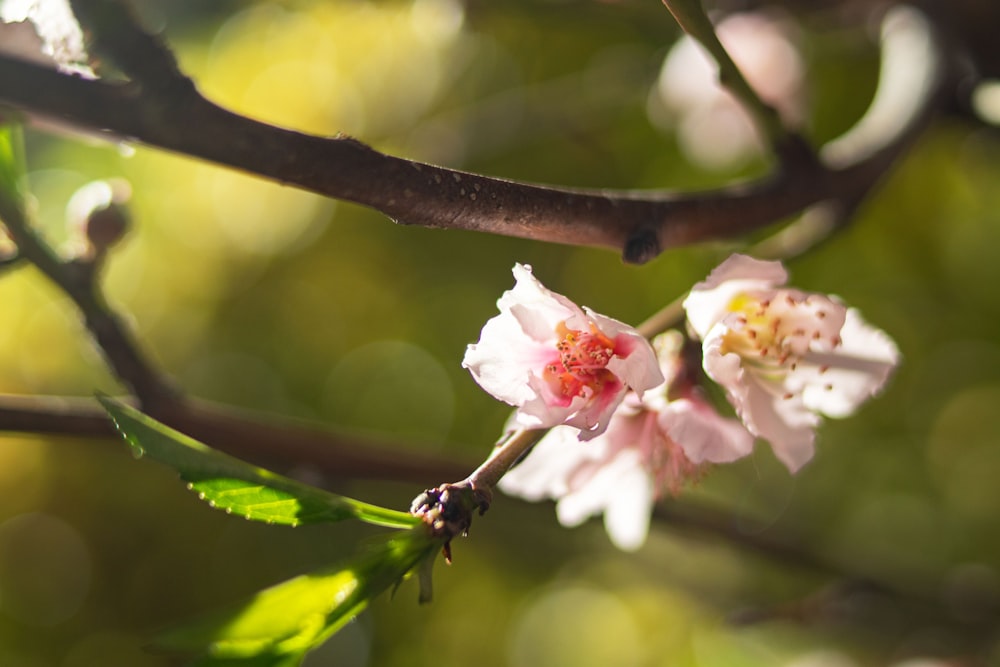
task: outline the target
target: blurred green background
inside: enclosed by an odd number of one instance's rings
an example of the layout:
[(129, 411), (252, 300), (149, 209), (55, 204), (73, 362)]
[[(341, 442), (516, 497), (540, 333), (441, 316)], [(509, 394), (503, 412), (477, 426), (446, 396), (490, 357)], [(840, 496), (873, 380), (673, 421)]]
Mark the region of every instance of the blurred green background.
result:
[[(909, 594), (900, 603), (863, 589), (833, 597), (823, 572), (661, 523), (638, 554), (620, 554), (608, 543), (599, 520), (570, 531), (557, 525), (552, 507), (501, 498), (455, 547), (455, 564), (435, 568), (435, 602), (420, 608), (413, 583), (382, 599), (308, 661), (307, 665), (718, 666), (860, 667), (942, 655), (982, 665), (1000, 661), (994, 626), (1000, 582), (1000, 345), (1000, 187), (998, 134), (968, 120), (938, 121), (860, 211), (853, 225), (790, 267), (796, 287), (838, 294), (898, 340), (905, 361), (885, 393), (853, 418), (822, 427), (816, 460), (792, 478), (762, 444), (751, 458), (715, 471), (680, 498), (732, 513), (731, 532), (790, 541), (809, 560), (888, 583)], [(192, 395), (398, 440), (401, 452), (428, 452), (474, 464), (488, 453), (508, 413), (459, 367), (462, 354), (512, 283), (513, 262), (531, 263), (545, 285), (612, 317), (637, 323), (699, 280), (736, 246), (715, 245), (669, 251), (644, 267), (625, 266), (614, 253), (472, 234), (398, 227), (376, 213), (150, 149), (33, 132), (28, 137), (31, 183), (44, 233), (58, 246), (72, 246), (63, 211), (73, 191), (96, 178), (123, 177), (133, 184), (136, 230), (110, 258), (105, 289), (165, 371)], [(165, 35), (208, 98), (258, 119), (319, 134), (345, 132), (393, 154), (503, 177), (572, 186), (702, 188), (766, 172), (766, 160), (751, 154), (708, 169), (690, 157), (656, 81), (678, 30), (657, 2), (336, 2), (147, 3), (143, 17)], [(124, 443), (2, 434), (0, 438), (0, 665), (21, 667), (164, 666), (169, 660), (141, 650), (154, 629), (336, 559), (377, 530), (347, 525), (286, 529), (249, 523), (209, 509), (160, 465), (132, 459)], [(32, 268), (0, 277), (0, 393), (79, 395), (119, 391), (66, 299)], [(796, 23), (790, 38), (801, 54), (803, 131), (818, 144), (841, 133), (864, 111), (875, 85), (879, 54), (867, 27), (832, 26), (824, 16)], [(358, 498), (402, 508), (424, 487), (451, 480), (427, 479), (414, 484), (360, 483), (337, 486)], [(783, 610), (756, 624), (736, 621)]]

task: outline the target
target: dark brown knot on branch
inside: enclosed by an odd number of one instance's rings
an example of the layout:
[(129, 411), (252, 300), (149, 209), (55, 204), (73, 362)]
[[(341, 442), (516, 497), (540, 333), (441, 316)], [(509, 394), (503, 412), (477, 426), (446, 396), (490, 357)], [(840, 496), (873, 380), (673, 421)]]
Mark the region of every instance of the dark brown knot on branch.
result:
[(467, 482), (454, 484), (446, 484), (425, 491), (415, 498), (411, 504), (410, 513), (420, 518), (429, 528), (433, 536), (444, 540), (442, 550), (445, 560), (450, 564), (452, 559), (450, 545), (452, 539), (457, 536), (466, 536), (472, 523), (473, 512), (477, 510), (480, 516), (489, 508), (492, 494), (484, 490), (477, 489)]

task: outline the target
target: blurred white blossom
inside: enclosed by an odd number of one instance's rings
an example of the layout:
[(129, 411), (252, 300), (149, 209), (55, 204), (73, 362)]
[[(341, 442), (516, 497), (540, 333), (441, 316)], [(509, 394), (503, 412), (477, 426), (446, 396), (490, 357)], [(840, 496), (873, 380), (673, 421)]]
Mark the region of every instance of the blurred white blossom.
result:
[(83, 33), (67, 0), (0, 0), (0, 51), (23, 59), (56, 66), (61, 70), (93, 78), (93, 73), (89, 68)]
[(865, 323), (860, 314), (832, 297), (781, 287), (788, 277), (780, 262), (761, 261), (742, 255), (733, 255), (711, 272), (706, 281), (696, 284), (683, 304), (692, 330), (703, 340), (704, 368), (710, 377), (724, 387), (739, 416), (752, 433), (769, 441), (777, 456), (793, 473), (810, 460), (814, 452), (814, 430), (824, 416), (845, 417), (882, 388), (899, 359), (897, 347), (884, 332)]
[[(690, 160), (706, 168), (722, 170), (735, 167), (760, 151), (761, 141), (749, 116), (743, 108), (718, 82), (718, 66), (705, 49), (691, 37), (683, 36), (670, 50), (663, 63), (656, 89), (657, 100), (663, 109), (660, 114), (652, 114), (653, 121), (677, 135), (679, 145)], [(733, 13), (715, 26), (718, 37), (748, 82), (763, 100), (775, 107), (787, 122), (798, 123), (803, 115), (803, 95), (804, 65), (792, 38), (787, 22), (779, 21), (766, 13)]]

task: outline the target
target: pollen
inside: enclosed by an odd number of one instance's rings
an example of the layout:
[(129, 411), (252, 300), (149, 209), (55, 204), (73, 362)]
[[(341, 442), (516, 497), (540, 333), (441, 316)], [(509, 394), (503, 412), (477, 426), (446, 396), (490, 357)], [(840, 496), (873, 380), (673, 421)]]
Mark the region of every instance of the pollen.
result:
[(786, 293), (773, 298), (757, 298), (751, 293), (740, 293), (729, 302), (728, 309), (734, 315), (733, 320), (735, 324), (725, 336), (723, 353), (736, 353), (748, 360), (754, 359), (755, 364), (776, 371), (780, 369), (785, 372), (795, 369), (801, 353), (796, 351), (802, 347), (803, 341), (817, 338), (819, 334), (803, 325), (800, 317), (795, 316), (795, 309), (806, 302)]
[(564, 396), (569, 397), (596, 394), (614, 375), (606, 367), (615, 354), (615, 343), (591, 322), (589, 331), (569, 329), (563, 321), (557, 326), (558, 341), (556, 345), (557, 360), (545, 365), (545, 377), (551, 386)]

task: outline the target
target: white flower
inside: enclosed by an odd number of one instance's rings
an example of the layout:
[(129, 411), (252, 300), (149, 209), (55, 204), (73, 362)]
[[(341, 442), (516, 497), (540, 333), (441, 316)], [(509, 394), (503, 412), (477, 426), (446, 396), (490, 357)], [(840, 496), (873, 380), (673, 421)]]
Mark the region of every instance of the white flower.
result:
[(482, 330), (479, 342), (468, 346), (463, 362), (480, 386), (495, 397), (517, 407), (516, 418), (519, 425), (530, 428), (542, 428), (565, 424), (579, 429), (581, 438), (588, 439), (603, 433), (614, 411), (628, 389), (641, 393), (663, 382), (654, 351), (643, 336), (630, 326), (578, 306), (565, 297), (550, 291), (535, 279), (529, 266), (516, 264), (513, 271), (517, 283), (498, 300), (500, 314), (488, 321)]
[(684, 304), (690, 326), (703, 341), (704, 367), (708, 375), (726, 389), (728, 398), (750, 432), (769, 441), (778, 457), (793, 473), (810, 460), (814, 452), (814, 430), (823, 416), (840, 417), (847, 416), (883, 386), (900, 357), (894, 342), (883, 332), (865, 323), (859, 314), (831, 297), (782, 287), (788, 276), (779, 262), (768, 262), (734, 254), (692, 289)]
[(498, 486), (505, 492), (533, 501), (548, 498), (557, 500), (557, 518), (566, 527), (579, 525), (591, 516), (602, 513), (607, 531), (613, 543), (623, 550), (635, 550), (643, 544), (647, 534), (653, 504), (666, 494), (676, 495), (684, 483), (700, 476), (705, 464), (732, 461), (749, 454), (754, 440), (738, 421), (722, 418), (693, 391), (678, 400), (667, 400), (667, 391), (673, 384), (678, 367), (679, 333), (673, 332), (655, 341), (662, 369), (668, 380), (641, 398), (630, 392), (612, 418), (607, 431), (589, 442), (581, 442), (572, 428), (556, 427), (538, 443), (526, 459), (502, 478)]

